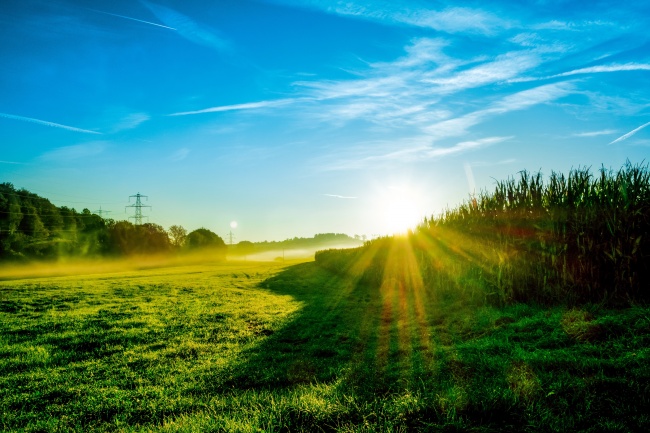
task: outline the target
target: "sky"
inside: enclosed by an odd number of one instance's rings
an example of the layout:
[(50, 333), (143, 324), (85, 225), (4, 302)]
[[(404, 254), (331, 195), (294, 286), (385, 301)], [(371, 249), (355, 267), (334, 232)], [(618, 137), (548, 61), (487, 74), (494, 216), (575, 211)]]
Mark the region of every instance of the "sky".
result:
[(459, 203), (524, 169), (548, 175), (580, 167), (619, 169), (627, 160), (637, 164), (650, 159), (650, 1), (543, 1), (303, 0), (151, 0), (73, 1), (3, 0), (0, 11), (0, 180), (46, 197), (56, 205), (109, 212), (102, 215), (121, 221), (133, 215), (134, 194), (143, 194), (145, 220), (162, 226), (181, 225), (190, 231), (203, 226), (224, 237), (232, 229), (235, 241), (281, 240), (329, 232), (374, 236), (398, 232)]

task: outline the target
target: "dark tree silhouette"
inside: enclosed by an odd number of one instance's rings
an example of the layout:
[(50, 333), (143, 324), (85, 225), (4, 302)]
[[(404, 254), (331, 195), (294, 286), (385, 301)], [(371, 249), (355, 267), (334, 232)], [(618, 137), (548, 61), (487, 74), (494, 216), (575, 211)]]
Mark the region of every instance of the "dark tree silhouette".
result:
[(214, 252), (218, 258), (225, 258), (227, 247), (223, 239), (213, 232), (205, 228), (200, 228), (193, 231), (188, 234), (186, 240), (186, 248), (190, 250), (209, 250)]

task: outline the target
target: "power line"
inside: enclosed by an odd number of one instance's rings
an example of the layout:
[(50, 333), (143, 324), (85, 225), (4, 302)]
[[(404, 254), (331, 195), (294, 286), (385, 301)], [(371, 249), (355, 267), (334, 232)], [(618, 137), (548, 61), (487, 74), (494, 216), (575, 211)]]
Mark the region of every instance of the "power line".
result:
[[(125, 206), (125, 208), (130, 207), (135, 208), (135, 215), (129, 217), (129, 219), (134, 218), (135, 222), (135, 225), (142, 225), (142, 208), (147, 207), (151, 208), (151, 206), (145, 205), (142, 204), (141, 199), (144, 197), (148, 202), (148, 196), (137, 193), (138, 194), (129, 196), (129, 202), (132, 197), (136, 198), (135, 204)], [(145, 217), (148, 218), (148, 216)]]

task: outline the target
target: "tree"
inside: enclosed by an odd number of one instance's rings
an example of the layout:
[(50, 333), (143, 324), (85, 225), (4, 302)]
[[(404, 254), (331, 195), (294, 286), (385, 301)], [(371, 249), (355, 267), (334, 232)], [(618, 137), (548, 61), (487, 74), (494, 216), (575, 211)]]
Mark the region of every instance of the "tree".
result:
[(205, 228), (200, 228), (193, 231), (188, 234), (186, 239), (185, 246), (190, 250), (209, 250), (214, 252), (221, 258), (225, 258), (227, 249), (226, 245), (223, 239), (213, 232)]
[(218, 248), (222, 247), (224, 248), (226, 247), (225, 243), (223, 239), (213, 232), (205, 228), (200, 228), (193, 231), (187, 235), (186, 242), (188, 248), (192, 249), (196, 249), (209, 247)]
[(139, 236), (141, 244), (140, 251), (144, 253), (162, 253), (169, 252), (171, 245), (168, 234), (161, 225), (151, 223), (146, 223), (136, 226)]
[(135, 227), (130, 221), (118, 221), (116, 222), (110, 222), (108, 229), (108, 235), (110, 248), (111, 252), (120, 255), (127, 255), (135, 252)]
[(178, 249), (182, 247), (185, 242), (187, 237), (187, 233), (186, 229), (181, 226), (177, 225), (172, 225), (168, 231), (172, 246)]
[(241, 241), (236, 245), (235, 249), (235, 253), (242, 255), (247, 255), (253, 253), (255, 250), (255, 246), (252, 242), (248, 241)]

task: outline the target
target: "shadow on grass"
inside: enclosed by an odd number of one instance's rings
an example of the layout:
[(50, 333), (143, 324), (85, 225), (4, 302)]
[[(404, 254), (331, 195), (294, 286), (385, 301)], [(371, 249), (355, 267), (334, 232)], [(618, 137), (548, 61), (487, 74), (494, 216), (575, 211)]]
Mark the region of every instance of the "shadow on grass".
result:
[(243, 362), (233, 365), (230, 377), (225, 384), (226, 388), (243, 389), (251, 388), (274, 389), (309, 383), (335, 383), (338, 391), (371, 398), (408, 391), (424, 390), (438, 379), (449, 382), (444, 385), (452, 388), (457, 381), (467, 381), (468, 377), (451, 372), (463, 368), (453, 349), (457, 337), (426, 299), (434, 296), (425, 289), (418, 294), (404, 282), (396, 279), (386, 282), (378, 288), (336, 275), (311, 262), (292, 266), (262, 283), (263, 287), (275, 293), (291, 296), (303, 305), (281, 329), (266, 332), (264, 341), (243, 354)]
[[(413, 289), (413, 285), (394, 277), (377, 289), (333, 274), (312, 262), (290, 267), (261, 284), (274, 293), (291, 296), (303, 305), (283, 327), (272, 332), (267, 329), (264, 341), (242, 354), (241, 362), (231, 366), (229, 378), (214, 387), (236, 390), (254, 389), (276, 391), (306, 384), (324, 384), (341, 399), (355, 402), (343, 412), (312, 420), (304, 413), (289, 414), (300, 428), (308, 429), (310, 424), (355, 425), (374, 416), (377, 427), (382, 417), (411, 430), (444, 429), (448, 430), (513, 431), (544, 429), (557, 432), (564, 429), (587, 430), (597, 425), (611, 431), (634, 430), (648, 423), (646, 389), (640, 382), (649, 376), (640, 368), (645, 361), (627, 353), (631, 344), (640, 349), (638, 335), (628, 342), (608, 339), (588, 342), (576, 340), (561, 329), (558, 316), (535, 307), (517, 306), (492, 311), (490, 319), (471, 317), (470, 312), (479, 310), (436, 301), (431, 288)], [(644, 324), (641, 333), (649, 332)]]
[(368, 341), (368, 321), (376, 321), (378, 293), (331, 274), (312, 263), (305, 263), (290, 267), (279, 274), (263, 282), (261, 286), (277, 294), (289, 295), (303, 305), (281, 329), (272, 331), (257, 324), (259, 335), (266, 335), (264, 341), (244, 354), (245, 363), (234, 367), (232, 376), (227, 385), (236, 388), (275, 388), (313, 382), (329, 382), (337, 379), (349, 369), (354, 357), (365, 352)]

